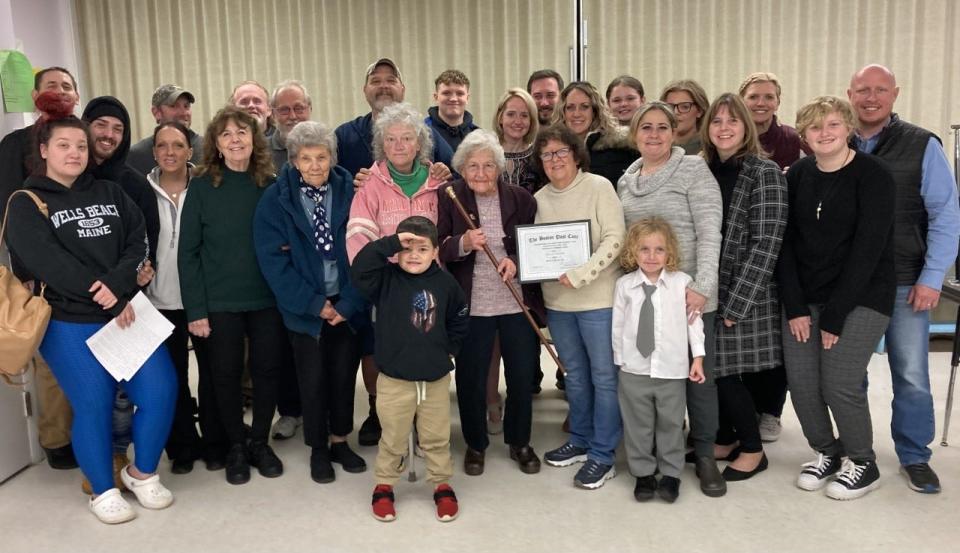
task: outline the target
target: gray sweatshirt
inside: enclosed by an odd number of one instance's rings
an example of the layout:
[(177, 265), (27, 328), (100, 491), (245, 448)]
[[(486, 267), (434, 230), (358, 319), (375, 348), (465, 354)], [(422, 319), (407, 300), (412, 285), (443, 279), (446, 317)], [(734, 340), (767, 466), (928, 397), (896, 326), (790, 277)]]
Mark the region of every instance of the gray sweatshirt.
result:
[(671, 226), (678, 239), (681, 259), (680, 268), (694, 279), (689, 288), (707, 297), (705, 312), (715, 311), (717, 307), (718, 267), (721, 244), (722, 200), (718, 184), (704, 160), (700, 156), (685, 155), (682, 148), (673, 146), (669, 161), (652, 175), (640, 176), (643, 157), (631, 164), (619, 181), (617, 188), (622, 204), (627, 227), (643, 218), (658, 216), (666, 220)]

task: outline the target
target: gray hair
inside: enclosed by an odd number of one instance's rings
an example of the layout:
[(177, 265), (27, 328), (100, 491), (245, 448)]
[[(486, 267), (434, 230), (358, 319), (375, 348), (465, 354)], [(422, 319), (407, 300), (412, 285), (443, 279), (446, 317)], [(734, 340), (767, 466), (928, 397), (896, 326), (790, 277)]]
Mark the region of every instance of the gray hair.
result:
[(277, 97), (283, 91), (287, 89), (299, 89), (304, 96), (305, 101), (307, 105), (312, 107), (312, 100), (303, 83), (298, 80), (284, 80), (277, 85), (272, 94), (269, 100), (271, 108), (276, 107)]
[(392, 104), (384, 108), (378, 116), (374, 124), (373, 135), (373, 152), (375, 161), (382, 161), (386, 159), (384, 144), (384, 135), (388, 127), (399, 124), (406, 125), (413, 129), (417, 136), (417, 140), (420, 147), (419, 158), (420, 162), (426, 164), (432, 160), (433, 150), (433, 138), (431, 130), (424, 122), (424, 116), (420, 113), (409, 103), (402, 102)]
[(452, 160), (452, 164), (455, 171), (462, 174), (464, 167), (469, 159), (478, 152), (487, 151), (491, 152), (500, 174), (506, 170), (506, 161), (503, 148), (499, 142), (497, 135), (490, 131), (482, 129), (478, 129), (468, 134), (460, 144), (455, 153)]
[(301, 121), (291, 130), (286, 139), (286, 145), (288, 152), (288, 159), (292, 163), (303, 148), (318, 147), (325, 147), (329, 153), (332, 167), (337, 164), (337, 139), (334, 131), (322, 123), (314, 121)]

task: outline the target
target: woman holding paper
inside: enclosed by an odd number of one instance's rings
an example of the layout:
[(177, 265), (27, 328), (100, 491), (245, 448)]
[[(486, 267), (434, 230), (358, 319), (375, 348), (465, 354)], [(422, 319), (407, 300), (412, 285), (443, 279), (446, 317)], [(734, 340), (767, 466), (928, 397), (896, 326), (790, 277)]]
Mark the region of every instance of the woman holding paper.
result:
[[(101, 522), (112, 524), (132, 520), (137, 514), (114, 486), (111, 439), (113, 405), (118, 382), (96, 358), (85, 342), (113, 320), (122, 329), (131, 325), (135, 318), (130, 301), (137, 292), (137, 272), (147, 258), (144, 216), (115, 182), (95, 179), (86, 171), (91, 141), (86, 124), (69, 114), (72, 106), (60, 107), (61, 113), (52, 114), (42, 95), (38, 102), (51, 116), (37, 123), (36, 169), (24, 186), (46, 203), (47, 213), (42, 213), (27, 194), (16, 194), (10, 202), (8, 243), (19, 274), (45, 285), (44, 296), (52, 307), (52, 317), (40, 349), (74, 409), (73, 444), (78, 463), (94, 489), (88, 506)], [(172, 504), (173, 496), (160, 482), (156, 470), (172, 421), (176, 395), (176, 376), (166, 348), (160, 346), (123, 386), (137, 408), (133, 420), (136, 462), (121, 469), (121, 480), (134, 493), (143, 507), (160, 510)]]

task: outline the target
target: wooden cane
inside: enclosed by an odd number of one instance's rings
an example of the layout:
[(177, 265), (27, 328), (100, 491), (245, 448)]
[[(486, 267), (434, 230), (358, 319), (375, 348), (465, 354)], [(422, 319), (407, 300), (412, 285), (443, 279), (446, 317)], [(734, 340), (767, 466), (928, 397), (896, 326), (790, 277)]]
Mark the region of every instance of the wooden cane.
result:
[[(500, 279), (511, 293), (514, 299), (521, 308), (527, 320), (537, 335), (539, 340), (544, 346), (561, 371), (566, 375), (566, 371), (558, 356), (543, 334), (523, 300), (520, 294), (510, 280), (506, 280)], [(479, 230), (457, 197), (452, 186), (446, 186), (446, 192), (453, 202), (462, 217), (471, 230)], [(498, 273), (500, 263), (490, 248), (485, 243), (482, 248)]]

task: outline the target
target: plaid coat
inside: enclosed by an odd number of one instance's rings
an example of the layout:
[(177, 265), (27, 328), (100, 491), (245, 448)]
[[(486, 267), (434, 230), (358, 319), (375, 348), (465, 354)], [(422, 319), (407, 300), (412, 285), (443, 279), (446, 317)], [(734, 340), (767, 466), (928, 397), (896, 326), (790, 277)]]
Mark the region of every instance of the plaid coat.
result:
[[(788, 215), (786, 178), (774, 162), (749, 155), (743, 159), (728, 211), (720, 257), (715, 366), (713, 374), (717, 377), (762, 371), (782, 365), (781, 324), (779, 299), (774, 274)], [(722, 319), (734, 321), (736, 325), (727, 328)]]

